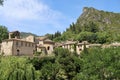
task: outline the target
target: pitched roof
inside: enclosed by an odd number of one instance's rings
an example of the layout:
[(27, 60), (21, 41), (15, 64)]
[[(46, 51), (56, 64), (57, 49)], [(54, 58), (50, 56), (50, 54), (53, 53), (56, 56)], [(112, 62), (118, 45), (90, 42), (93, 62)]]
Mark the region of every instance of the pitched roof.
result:
[(56, 42), (53, 42), (53, 41), (49, 39), (46, 39), (42, 42), (46, 43), (50, 43), (54, 44)]
[(35, 39), (42, 40), (40, 41), (47, 39), (47, 37), (45, 36), (38, 36), (40, 37), (35, 37)]

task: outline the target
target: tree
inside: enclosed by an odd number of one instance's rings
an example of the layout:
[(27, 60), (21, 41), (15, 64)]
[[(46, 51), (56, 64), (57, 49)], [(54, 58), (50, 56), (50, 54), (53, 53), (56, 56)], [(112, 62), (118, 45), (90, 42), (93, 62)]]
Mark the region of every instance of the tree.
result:
[(4, 26), (0, 26), (0, 44), (2, 41), (3, 40), (8, 38), (8, 31), (6, 27)]
[(3, 57), (1, 58), (0, 67), (0, 79), (3, 80), (35, 80), (36, 75), (35, 74), (35, 70), (32, 64), (30, 63), (29, 62), (29, 58), (25, 57), (27, 58), (23, 57), (17, 57), (9, 56), (11, 57), (6, 56), (8, 57)]
[(0, 0), (0, 5), (3, 5), (3, 1), (5, 0)]
[(77, 37), (76, 37), (78, 41), (79, 39), (80, 43), (82, 41), (86, 41), (91, 42), (95, 39), (93, 39), (93, 34), (94, 33), (85, 31), (80, 33), (79, 33)]
[(96, 32), (97, 38), (97, 42), (101, 44), (103, 44), (107, 42), (111, 42), (110, 41), (109, 37), (110, 39), (110, 34), (107, 33), (107, 32), (98, 32), (97, 34)]
[(93, 48), (89, 49), (89, 53), (91, 54), (84, 54), (80, 55), (82, 56), (82, 63), (81, 72), (77, 74), (74, 78), (76, 78), (73, 80), (80, 80), (78, 79), (85, 80), (119, 80), (120, 78), (120, 76), (117, 74), (120, 74), (119, 65), (120, 67), (120, 60), (119, 56), (120, 58), (119, 50), (120, 52), (120, 47), (115, 48), (113, 47), (109, 48), (104, 48), (106, 49), (97, 48)]
[(81, 62), (79, 58), (74, 54), (70, 52), (69, 51), (69, 50), (61, 48), (56, 48), (54, 52), (56, 56), (56, 61), (60, 67), (58, 74), (59, 74), (60, 80), (72, 80), (76, 74), (80, 72), (81, 66)]

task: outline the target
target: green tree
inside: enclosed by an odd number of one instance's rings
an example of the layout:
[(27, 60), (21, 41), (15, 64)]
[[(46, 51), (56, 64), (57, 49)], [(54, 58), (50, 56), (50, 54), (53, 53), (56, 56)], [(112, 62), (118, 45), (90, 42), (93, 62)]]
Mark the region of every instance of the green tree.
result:
[(30, 62), (29, 64), (29, 59), (26, 57), (15, 57), (9, 56), (11, 57), (7, 56), (9, 57), (3, 57), (1, 58), (0, 67), (0, 79), (3, 80), (35, 80), (36, 75), (34, 74), (36, 73), (34, 68), (32, 64)]
[(119, 56), (120, 58), (119, 50), (120, 52), (120, 47), (116, 48), (112, 47), (110, 48), (103, 49), (99, 48), (93, 48), (89, 49), (89, 53), (91, 54), (82, 54), (82, 63), (81, 72), (77, 74), (74, 78), (76, 78), (73, 80), (80, 80), (78, 79), (87, 80), (119, 80), (120, 78), (120, 76), (117, 74), (120, 74), (119, 65), (120, 67), (120, 60)]
[(0, 5), (3, 5), (3, 1), (5, 0), (0, 0)]
[(4, 26), (0, 26), (0, 42), (2, 42), (2, 40), (7, 39), (8, 39), (8, 31), (6, 27)]
[[(110, 42), (110, 38), (109, 40), (110, 36), (111, 35), (106, 32), (98, 32), (97, 34), (96, 32), (97, 38), (97, 42), (102, 44), (105, 43)], [(111, 40), (112, 40), (112, 39), (111, 38)]]
[(80, 59), (74, 54), (70, 52), (66, 49), (60, 48), (56, 48), (54, 53), (56, 54), (56, 61), (59, 65), (61, 67), (58, 73), (58, 74), (61, 74), (61, 76), (59, 75), (60, 79), (66, 80), (64, 79), (71, 80), (72, 80), (75, 75), (80, 72), (81, 64)]

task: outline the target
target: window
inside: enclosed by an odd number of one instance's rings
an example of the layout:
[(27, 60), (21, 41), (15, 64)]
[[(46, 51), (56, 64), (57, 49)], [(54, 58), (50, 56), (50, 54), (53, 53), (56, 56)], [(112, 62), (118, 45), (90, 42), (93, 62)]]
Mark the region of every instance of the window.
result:
[(27, 46), (27, 41), (25, 44), (26, 48)]
[(83, 50), (81, 49), (80, 47), (79, 51)]
[(23, 46), (23, 42), (21, 42), (21, 46)]
[(16, 46), (18, 46), (18, 41), (16, 41)]
[(34, 47), (34, 44), (32, 44), (32, 47)]
[(50, 50), (50, 46), (49, 47), (48, 45), (47, 50)]

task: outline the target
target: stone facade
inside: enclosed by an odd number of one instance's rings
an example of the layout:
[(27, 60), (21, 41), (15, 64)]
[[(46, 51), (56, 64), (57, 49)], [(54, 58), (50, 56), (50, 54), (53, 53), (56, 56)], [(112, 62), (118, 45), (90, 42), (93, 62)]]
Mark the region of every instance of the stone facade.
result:
[(54, 46), (54, 42), (48, 39), (47, 39), (43, 41), (44, 46), (46, 49), (47, 50), (47, 54), (51, 54), (53, 52)]
[(30, 35), (24, 39), (26, 40), (24, 41), (35, 42), (35, 37), (31, 35)]
[(54, 42), (48, 39), (43, 39), (45, 40), (39, 40), (38, 45), (37, 43), (38, 47), (37, 45), (37, 50), (38, 52), (41, 51), (46, 53), (44, 54), (51, 54), (53, 52), (54, 46)]
[(9, 35), (9, 39), (7, 39), (3, 41), (2, 40), (1, 47), (1, 52), (0, 50), (1, 54), (4, 54), (5, 56), (8, 55), (23, 55), (32, 56), (34, 52), (35, 50), (36, 52), (36, 45), (33, 41), (32, 38), (34, 37), (30, 36), (28, 38), (24, 39), (20, 39), (20, 32), (18, 31), (12, 31), (14, 32), (10, 32)]
[(50, 40), (46, 37), (40, 36), (42, 37), (36, 37), (29, 35), (31, 36), (26, 37), (24, 40), (32, 42), (35, 42), (36, 44), (36, 52), (41, 52), (45, 54), (51, 54), (53, 52), (54, 46), (54, 42)]
[(62, 48), (65, 48), (71, 51), (72, 52), (76, 51), (74, 50), (75, 48), (76, 41), (66, 41), (65, 43), (64, 41)]
[(56, 47), (61, 47), (67, 49), (72, 52), (74, 52), (74, 51), (78, 53), (76, 54), (80, 54), (84, 49), (84, 46), (86, 46), (86, 48), (89, 48), (89, 43), (86, 41), (84, 41), (80, 43), (77, 41), (65, 41), (67, 42), (60, 43), (56, 43)]
[(39, 52), (40, 52), (46, 55), (47, 53), (47, 51), (45, 47), (41, 45), (37, 44), (37, 48), (36, 51)]
[(83, 43), (78, 43), (76, 46), (76, 50), (77, 54), (79, 54), (80, 56), (80, 54), (84, 49), (84, 47), (89, 48), (89, 43), (86, 41), (81, 42)]
[(22, 55), (32, 56), (35, 50), (36, 50), (35, 47), (36, 46), (35, 43), (21, 40), (19, 39), (7, 39), (9, 40), (4, 40), (1, 45), (1, 53), (4, 53), (4, 55), (19, 55), (17, 56)]

